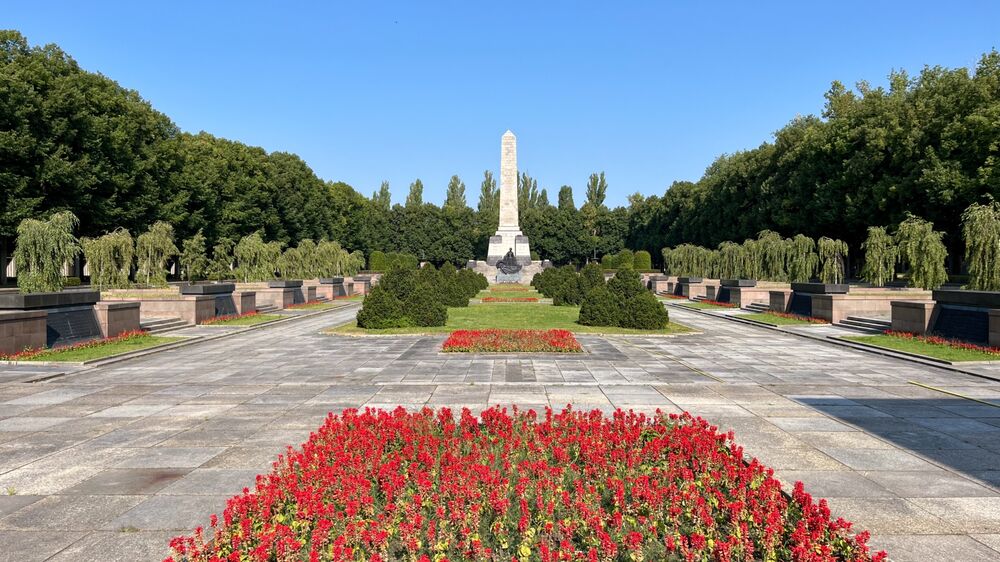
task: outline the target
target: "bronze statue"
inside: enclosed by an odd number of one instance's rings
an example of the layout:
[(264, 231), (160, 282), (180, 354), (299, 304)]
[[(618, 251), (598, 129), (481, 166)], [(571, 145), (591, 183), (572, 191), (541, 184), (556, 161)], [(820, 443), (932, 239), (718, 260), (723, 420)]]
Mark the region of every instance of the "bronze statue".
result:
[(518, 262), (511, 248), (509, 249), (505, 256), (501, 260), (497, 262), (497, 267), (503, 274), (511, 274), (519, 272), (522, 267)]

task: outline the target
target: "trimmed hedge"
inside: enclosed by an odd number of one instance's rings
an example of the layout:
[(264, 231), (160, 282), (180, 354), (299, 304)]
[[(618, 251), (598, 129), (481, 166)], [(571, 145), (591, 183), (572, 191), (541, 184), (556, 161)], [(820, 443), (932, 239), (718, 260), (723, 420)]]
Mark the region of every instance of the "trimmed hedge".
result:
[(483, 275), (469, 269), (457, 270), (453, 264), (445, 263), (439, 271), (429, 264), (420, 269), (393, 267), (383, 275), (379, 283), (365, 299), (361, 310), (358, 314), (359, 327), (378, 329), (409, 326), (443, 326), (447, 320), (447, 307), (468, 307), (469, 299), (481, 290), (488, 287), (489, 283)]
[(404, 314), (409, 320), (412, 325), (424, 327), (445, 325), (447, 318), (447, 308), (434, 294), (434, 287), (420, 282), (404, 304)]
[(622, 309), (607, 288), (603, 284), (592, 289), (587, 294), (582, 304), (579, 315), (578, 322), (583, 325), (594, 326), (618, 326), (621, 322)]
[(655, 296), (642, 286), (640, 274), (630, 269), (624, 269), (618, 271), (605, 287), (599, 286), (588, 293), (582, 304), (578, 323), (595, 326), (608, 326), (652, 330), (665, 328), (669, 321), (668, 312)]
[(363, 306), (357, 315), (357, 324), (361, 327), (371, 329), (381, 329), (407, 326), (407, 320), (403, 314), (403, 304), (394, 294), (380, 285), (376, 285), (364, 299)]

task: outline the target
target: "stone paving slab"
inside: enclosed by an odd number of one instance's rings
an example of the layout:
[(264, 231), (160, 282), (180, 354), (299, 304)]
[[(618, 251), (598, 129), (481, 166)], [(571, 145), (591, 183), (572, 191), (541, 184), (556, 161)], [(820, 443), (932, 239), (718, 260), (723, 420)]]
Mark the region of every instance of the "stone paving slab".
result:
[[(1000, 403), (1000, 383), (866, 353), (687, 311), (671, 310), (672, 317), (705, 333), (675, 338), (628, 336), (581, 336), (585, 356), (507, 356), (442, 354), (438, 348), (444, 336), (367, 338), (320, 335), (320, 329), (350, 319), (358, 307), (352, 307), (98, 368), (0, 367), (0, 560), (161, 560), (171, 536), (186, 533), (223, 508), (226, 499), (252, 483), (288, 445), (298, 445), (332, 412), (354, 407), (467, 407), (475, 413), (491, 405), (536, 409), (564, 407), (696, 413), (735, 435), (748, 452), (772, 467), (786, 484), (801, 479), (812, 494), (829, 498), (833, 511), (875, 532), (874, 544), (890, 548), (894, 560), (1000, 560), (1000, 410), (910, 384), (911, 380)], [(40, 375), (52, 376), (44, 382), (24, 383)]]

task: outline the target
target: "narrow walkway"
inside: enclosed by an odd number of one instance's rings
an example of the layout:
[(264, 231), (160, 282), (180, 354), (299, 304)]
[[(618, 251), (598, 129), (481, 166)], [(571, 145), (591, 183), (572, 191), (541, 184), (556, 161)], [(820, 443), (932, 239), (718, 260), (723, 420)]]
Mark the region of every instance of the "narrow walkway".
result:
[(0, 494), (0, 528), (0, 560), (158, 560), (167, 554), (167, 540), (204, 522), (288, 446), (303, 442), (329, 412), (351, 407), (468, 407), (476, 411), (495, 404), (534, 408), (573, 406), (580, 408), (690, 411), (734, 432), (748, 452), (774, 468), (784, 481), (803, 480), (814, 495), (828, 497), (835, 512), (876, 533), (875, 544), (891, 550), (894, 560), (998, 560), (1000, 550), (1000, 409), (909, 384), (917, 381), (986, 400), (1000, 400), (1000, 384), (686, 311), (670, 310), (673, 319), (702, 329), (706, 333), (675, 338), (581, 336), (588, 355), (545, 358), (445, 355), (435, 351), (443, 337), (358, 338), (320, 335), (320, 329), (351, 318), (356, 307), (95, 369), (78, 370), (43, 383), (0, 383)]

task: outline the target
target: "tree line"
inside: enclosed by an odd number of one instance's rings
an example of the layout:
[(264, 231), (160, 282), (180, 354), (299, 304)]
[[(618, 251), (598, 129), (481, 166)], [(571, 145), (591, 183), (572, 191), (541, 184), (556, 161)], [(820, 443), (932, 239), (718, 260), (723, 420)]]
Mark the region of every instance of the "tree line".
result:
[[(171, 224), (179, 241), (202, 234), (206, 247), (229, 246), (258, 231), (264, 239), (295, 248), (302, 240), (335, 240), (351, 251), (409, 254), (439, 264), (485, 258), (489, 238), (497, 228), (499, 192), (492, 172), (484, 172), (475, 209), (467, 202), (465, 182), (452, 176), (442, 205), (424, 201), (422, 180), (412, 182), (404, 204), (392, 204), (387, 182), (366, 197), (345, 183), (323, 180), (299, 157), (201, 133), (185, 133), (138, 95), (102, 75), (85, 71), (56, 45), (31, 47), (17, 31), (0, 31), (0, 248), (0, 264), (10, 252), (20, 221), (68, 210), (79, 218), (78, 235), (94, 238), (122, 228), (137, 234), (159, 221)], [(714, 248), (721, 242), (745, 240), (766, 229), (788, 238), (797, 235), (844, 240), (851, 256), (860, 256), (869, 227), (901, 224), (910, 213), (932, 222), (942, 234), (953, 273), (962, 268), (961, 214), (971, 203), (988, 203), (988, 194), (1000, 199), (1000, 53), (986, 53), (974, 69), (927, 67), (915, 77), (894, 71), (886, 89), (861, 83), (852, 91), (836, 81), (827, 93), (823, 115), (795, 118), (760, 147), (719, 157), (697, 182), (675, 181), (662, 196), (630, 195), (627, 205), (611, 208), (605, 204), (608, 180), (602, 172), (590, 175), (579, 207), (571, 186), (561, 185), (554, 197), (526, 172), (518, 176), (521, 227), (539, 256), (559, 264), (578, 264), (626, 249), (648, 251), (659, 268), (663, 249), (687, 243)], [(860, 260), (852, 261), (846, 274), (860, 273)]]

